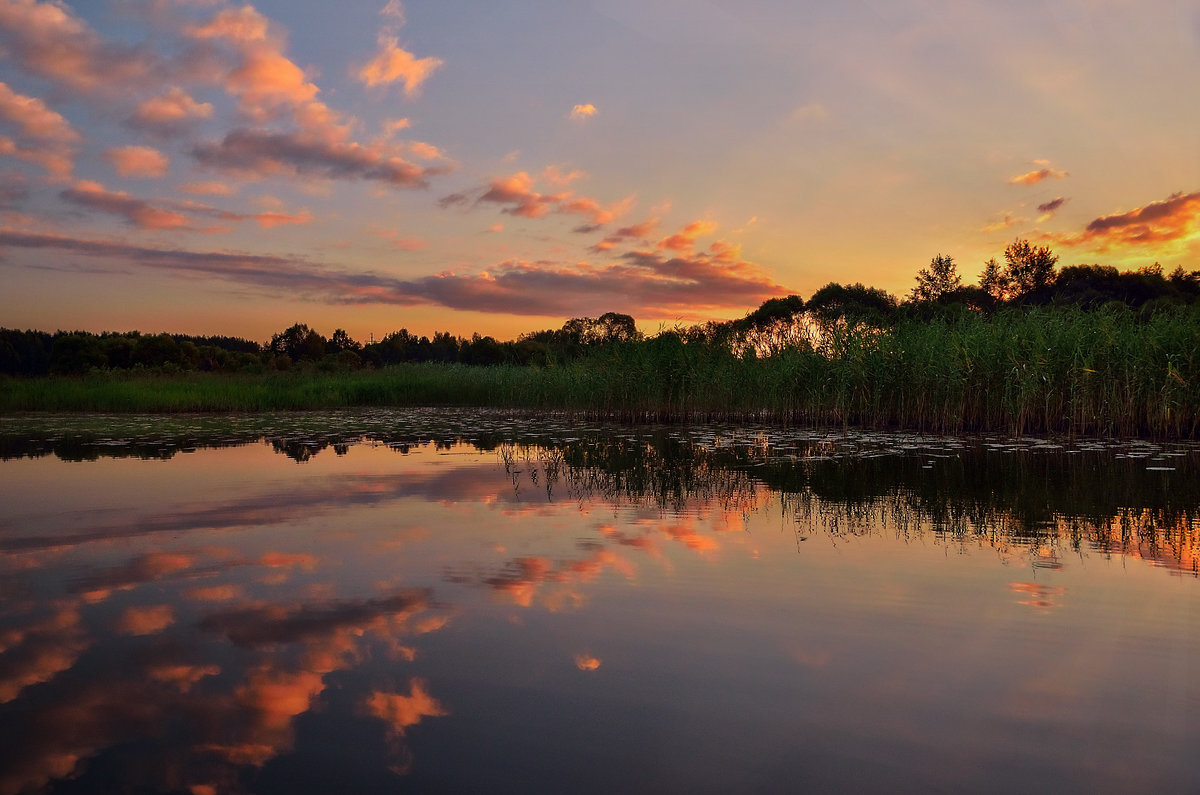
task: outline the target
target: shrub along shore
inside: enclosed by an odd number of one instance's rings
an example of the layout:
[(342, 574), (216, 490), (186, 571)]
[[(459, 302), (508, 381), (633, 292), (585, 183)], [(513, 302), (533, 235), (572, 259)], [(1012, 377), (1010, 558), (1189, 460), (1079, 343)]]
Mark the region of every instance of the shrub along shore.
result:
[(950, 318), (904, 320), (886, 328), (836, 324), (822, 331), (819, 345), (782, 342), (771, 352), (667, 331), (647, 340), (606, 341), (571, 361), (540, 366), (404, 363), (369, 369), (297, 367), (285, 372), (164, 374), (106, 371), (86, 375), (4, 379), (0, 393), (0, 411), (233, 412), (384, 406), (470, 406), (582, 412), (619, 418), (676, 421), (753, 418), (792, 423), (840, 424), (940, 432), (988, 431), (1197, 438), (1200, 430), (1200, 307), (1184, 307), (1143, 318), (1121, 307), (1097, 311), (1051, 308), (1004, 311), (986, 317), (966, 311)]
[(751, 418), (776, 422), (897, 428), (936, 432), (989, 431), (1200, 439), (1200, 271), (1175, 270), (1168, 275), (1156, 265), (1125, 273), (1106, 266), (1072, 266), (1055, 271), (1056, 255), (1020, 239), (1006, 248), (1003, 265), (989, 259), (976, 285), (963, 286), (952, 258), (938, 255), (916, 275), (916, 285), (903, 303), (880, 289), (831, 282), (806, 301), (795, 295), (770, 299), (741, 319), (668, 329), (647, 338), (626, 314), (570, 319), (561, 329), (529, 333), (507, 343), (478, 335), (466, 340), (442, 332), (429, 339), (401, 330), (364, 346), (339, 329), (328, 339), (299, 323), (262, 344), (231, 337), (0, 330), (0, 412), (39, 411), (163, 412), (240, 412), (392, 406), (469, 406), (577, 412), (627, 419), (674, 421)]

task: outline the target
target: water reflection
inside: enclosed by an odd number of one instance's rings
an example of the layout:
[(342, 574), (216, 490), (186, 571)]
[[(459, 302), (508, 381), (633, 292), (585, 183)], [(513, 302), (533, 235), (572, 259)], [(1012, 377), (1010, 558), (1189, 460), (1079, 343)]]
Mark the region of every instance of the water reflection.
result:
[[(640, 428), (419, 412), (271, 418), (150, 420), (6, 419), (0, 427), (0, 495), (8, 507), (0, 521), (0, 727), (0, 791), (394, 791), (397, 785), (439, 790), (704, 791), (825, 787), (886, 791), (901, 780), (941, 788), (1187, 788), (1200, 782), (1193, 754), (1200, 694), (1185, 676), (1197, 650), (1196, 598), (1200, 455), (1193, 446), (929, 437), (742, 427)], [(1143, 704), (1116, 695), (1130, 669), (1147, 675)]]

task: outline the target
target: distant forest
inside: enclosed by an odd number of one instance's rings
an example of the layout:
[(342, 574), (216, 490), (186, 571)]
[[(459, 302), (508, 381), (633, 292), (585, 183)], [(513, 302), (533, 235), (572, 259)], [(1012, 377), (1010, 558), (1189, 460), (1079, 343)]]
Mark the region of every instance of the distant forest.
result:
[(1058, 257), (1048, 248), (1019, 239), (1006, 248), (1002, 261), (988, 260), (975, 284), (964, 284), (952, 257), (939, 255), (917, 273), (914, 287), (904, 299), (862, 284), (827, 283), (806, 301), (796, 295), (769, 299), (741, 319), (667, 328), (649, 337), (637, 330), (632, 316), (611, 312), (596, 318), (573, 318), (558, 329), (528, 332), (508, 342), (477, 334), (464, 339), (445, 332), (420, 337), (403, 328), (367, 345), (353, 339), (341, 328), (328, 337), (300, 322), (262, 343), (234, 337), (128, 332), (37, 331), (0, 328), (0, 373), (16, 376), (68, 375), (102, 371), (139, 371), (169, 374), (196, 371), (259, 373), (297, 368), (333, 372), (411, 362), (430, 362), (491, 365), (551, 366), (581, 359), (595, 349), (675, 336), (682, 344), (724, 347), (743, 357), (769, 356), (785, 349), (815, 349), (824, 331), (880, 331), (911, 323), (946, 323), (968, 316), (986, 318), (1036, 307), (1091, 312), (1121, 312), (1136, 322), (1149, 322), (1155, 315), (1200, 305), (1200, 272), (1177, 267), (1168, 274), (1158, 265), (1123, 272), (1111, 266), (1079, 265), (1057, 268)]

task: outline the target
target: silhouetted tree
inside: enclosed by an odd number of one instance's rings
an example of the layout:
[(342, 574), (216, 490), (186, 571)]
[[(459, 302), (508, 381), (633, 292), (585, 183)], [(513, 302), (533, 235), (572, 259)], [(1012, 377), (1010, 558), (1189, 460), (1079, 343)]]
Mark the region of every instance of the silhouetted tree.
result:
[(910, 296), (912, 301), (938, 301), (944, 296), (953, 293), (961, 287), (961, 280), (952, 257), (939, 254), (932, 258), (929, 268), (921, 268), (916, 275), (916, 284), (912, 289)]
[(895, 320), (898, 301), (883, 289), (867, 287), (859, 282), (845, 287), (838, 283), (830, 283), (817, 291), (807, 302), (807, 311), (819, 322), (826, 325), (842, 320), (849, 324), (864, 323), (875, 326), (885, 326)]
[(285, 355), (293, 361), (307, 360), (312, 361), (319, 360), (325, 353), (327, 342), (325, 338), (304, 324), (295, 324), (284, 331), (273, 336), (267, 347), (268, 351), (277, 355)]
[(1006, 274), (994, 257), (984, 262), (984, 268), (979, 277), (979, 286), (997, 302), (1004, 300), (1008, 294), (1010, 289)]
[(1054, 268), (1058, 258), (1048, 246), (1034, 246), (1028, 240), (1018, 239), (1006, 248), (1004, 255), (1006, 263), (1005, 274), (1011, 294), (1007, 298), (1024, 298), (1043, 291), (1052, 283), (1054, 276)]
[(327, 352), (336, 354), (342, 351), (351, 351), (355, 352), (360, 351), (362, 347), (360, 343), (352, 339), (344, 329), (338, 328), (334, 332), (327, 345)]

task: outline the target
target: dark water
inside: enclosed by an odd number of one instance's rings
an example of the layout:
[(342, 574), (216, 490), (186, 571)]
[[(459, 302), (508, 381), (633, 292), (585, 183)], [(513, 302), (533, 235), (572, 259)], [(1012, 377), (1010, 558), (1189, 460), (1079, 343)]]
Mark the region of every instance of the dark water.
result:
[(636, 427), (427, 411), (219, 418), (35, 417), (0, 419), (0, 792), (660, 792), (801, 791), (1200, 792), (1200, 449), (1178, 444), (931, 437), (738, 426)]

